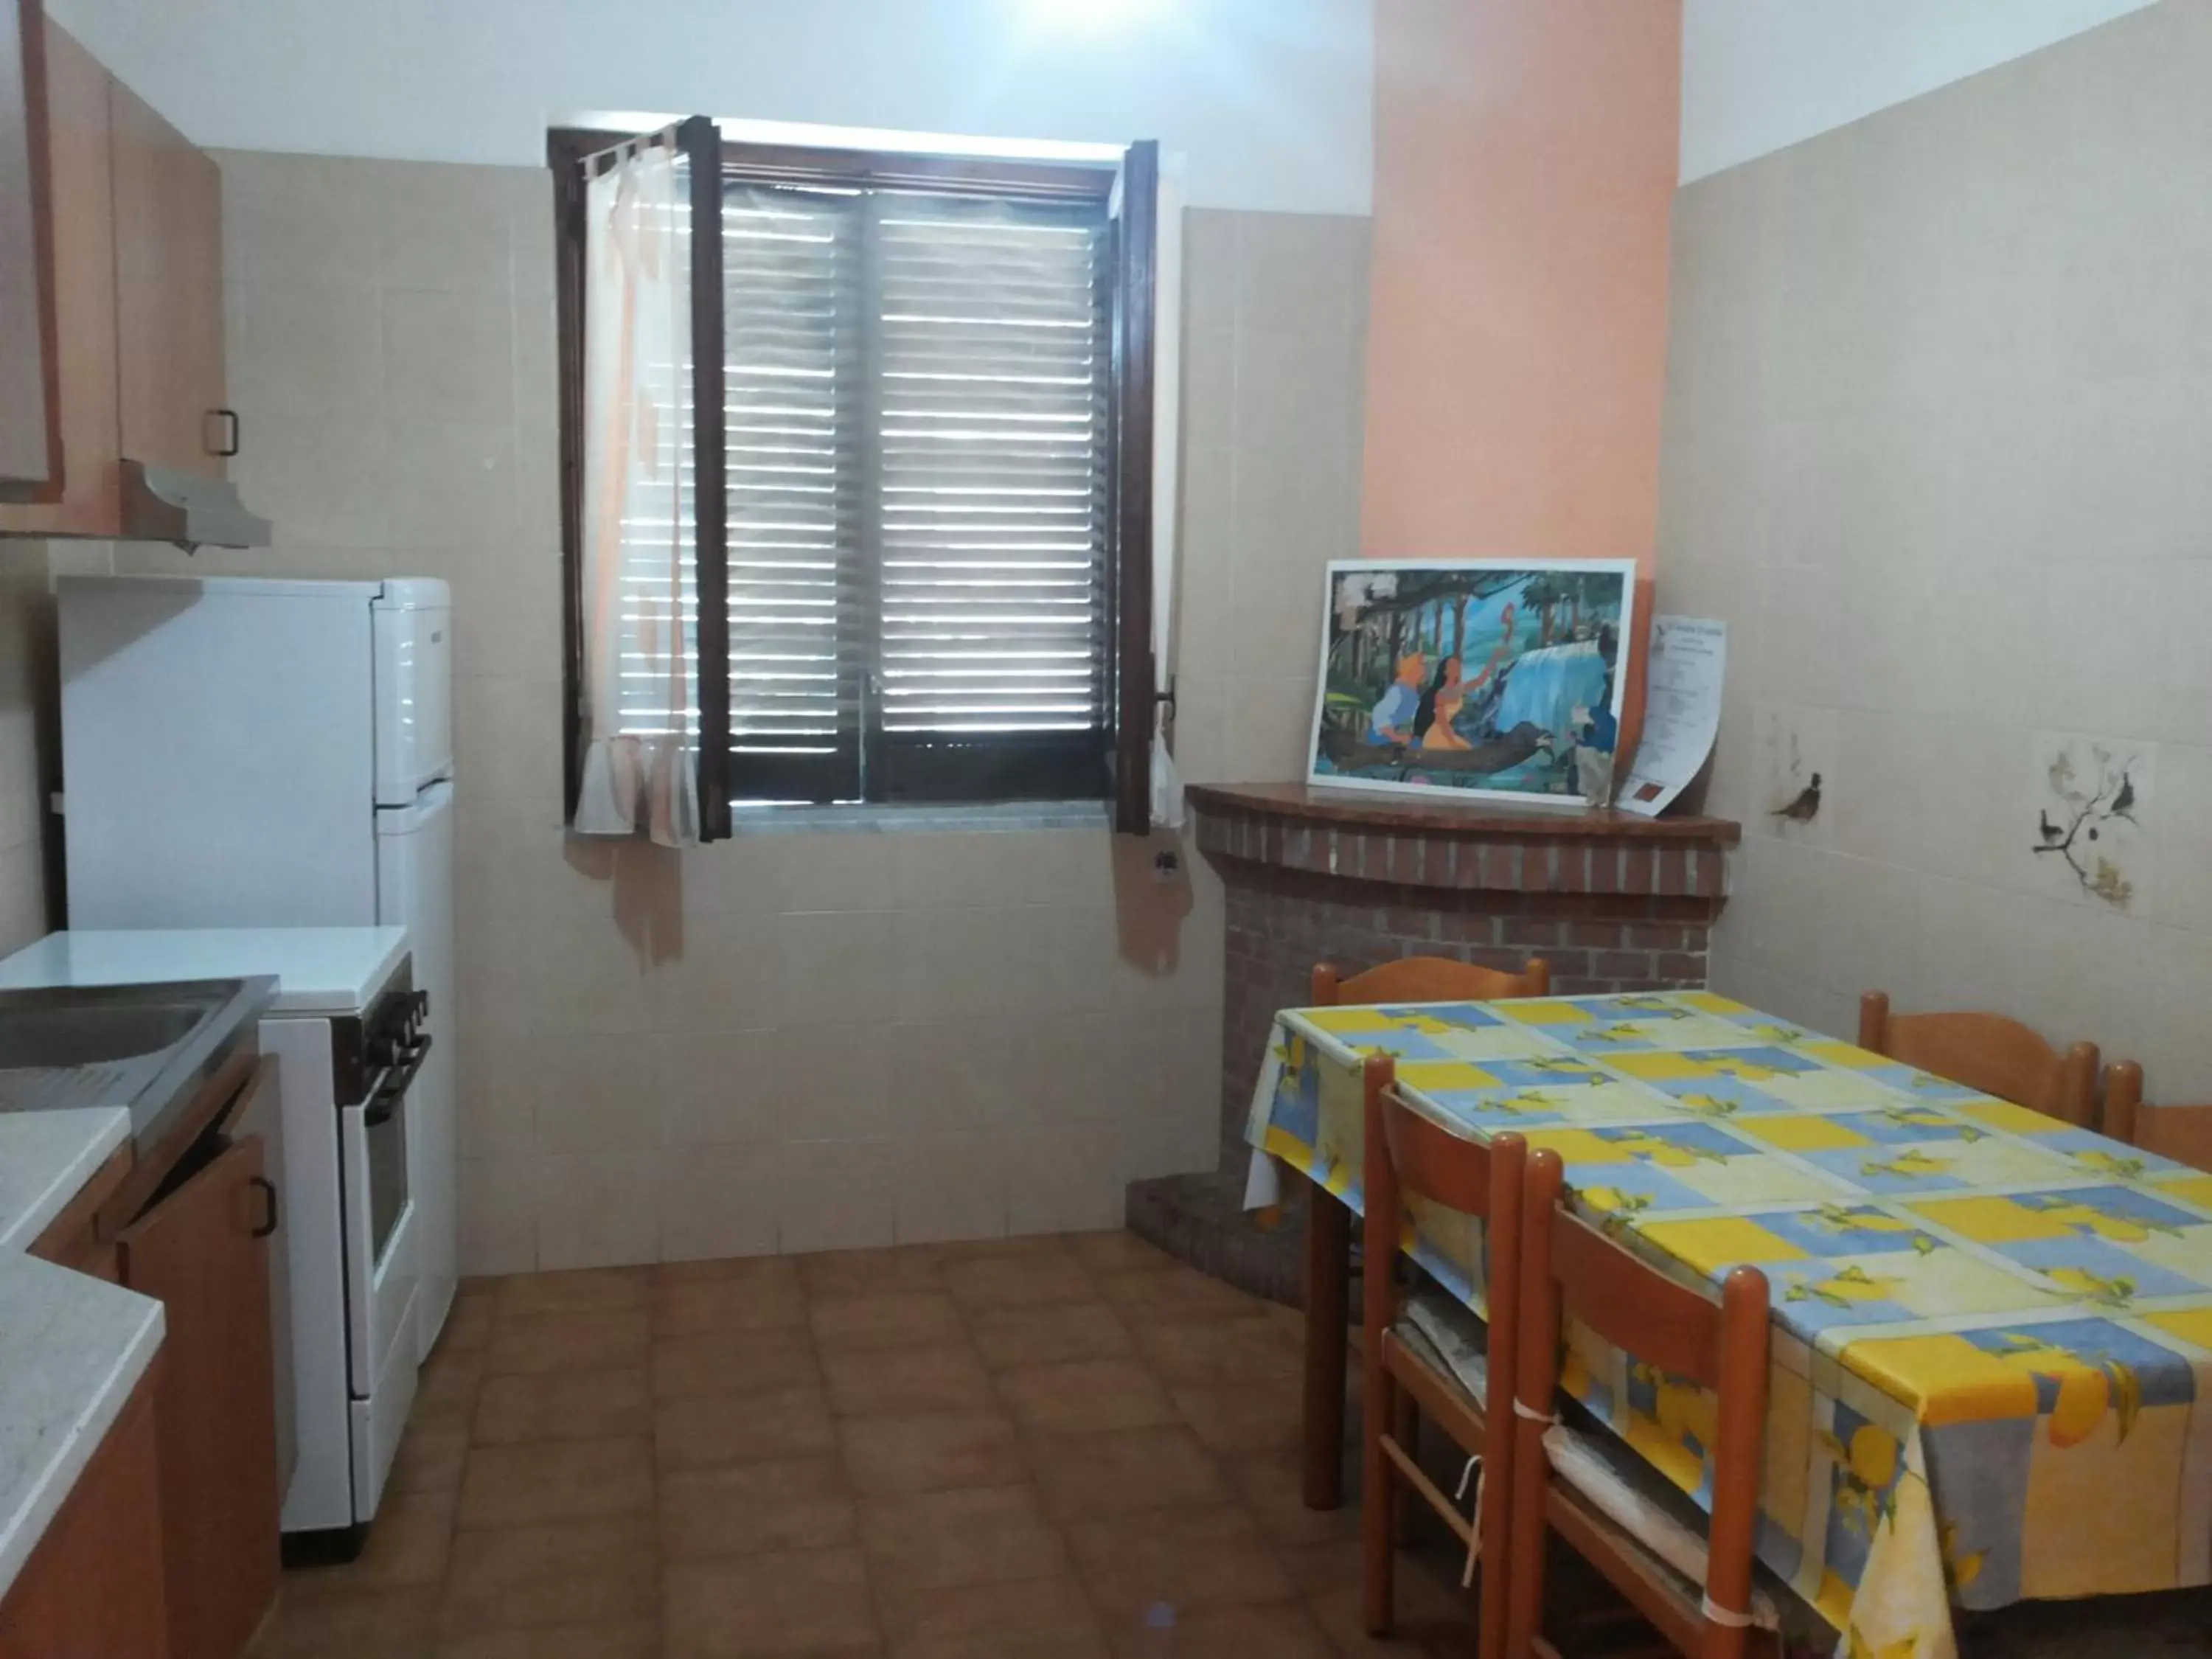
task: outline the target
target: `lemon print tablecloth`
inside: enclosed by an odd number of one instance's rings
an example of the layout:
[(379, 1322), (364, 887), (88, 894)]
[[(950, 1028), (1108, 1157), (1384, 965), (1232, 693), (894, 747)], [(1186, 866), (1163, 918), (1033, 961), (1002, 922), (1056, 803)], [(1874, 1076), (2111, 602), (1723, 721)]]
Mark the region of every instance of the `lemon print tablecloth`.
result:
[[(1705, 992), (1288, 1011), (1279, 1015), (1251, 1110), (1250, 1143), (1361, 1208), (1361, 1059), (1386, 1050), (1415, 1106), (1464, 1134), (1511, 1130), (1560, 1154), (1577, 1206), (1685, 1280), (1712, 1281), (1747, 1262), (1770, 1278), (1776, 1317), (1759, 1558), (1838, 1627), (1839, 1653), (1893, 1659), (1952, 1659), (1952, 1609), (2212, 1583), (2212, 1412), (2197, 1405), (2212, 1389), (2212, 1177), (1948, 1082)], [(1710, 1502), (1711, 1400), (1580, 1332), (1569, 1333), (1565, 1385), (1686, 1492)], [(1404, 1246), (1436, 1277), (1473, 1304), (1481, 1242), (1468, 1218), (1414, 1205)]]

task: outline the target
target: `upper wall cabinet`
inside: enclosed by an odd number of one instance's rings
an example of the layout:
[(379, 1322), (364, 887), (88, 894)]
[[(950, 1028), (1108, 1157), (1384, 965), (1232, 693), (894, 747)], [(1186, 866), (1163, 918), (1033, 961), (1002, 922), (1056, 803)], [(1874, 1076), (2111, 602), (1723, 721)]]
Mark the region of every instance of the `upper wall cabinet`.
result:
[(226, 476), (235, 420), (226, 413), (220, 174), (216, 164), (122, 82), (112, 81), (110, 103), (121, 451), (125, 459), (221, 479)]
[(226, 398), (220, 170), (215, 163), (51, 21), (45, 27), (60, 417), (64, 486), (58, 500), (0, 506), (0, 534), (100, 537), (241, 545), (265, 544), (270, 527), (242, 511), (227, 481), (228, 456), (237, 452), (240, 434)]
[(0, 495), (10, 499), (41, 499), (59, 488), (61, 453), (55, 346), (54, 287), (39, 0), (0, 0)]
[(58, 499), (35, 505), (0, 505), (0, 533), (111, 536), (119, 532), (117, 323), (109, 111), (110, 76), (73, 38), (49, 22), (46, 31), (46, 99), (54, 212), (55, 337), (64, 486)]

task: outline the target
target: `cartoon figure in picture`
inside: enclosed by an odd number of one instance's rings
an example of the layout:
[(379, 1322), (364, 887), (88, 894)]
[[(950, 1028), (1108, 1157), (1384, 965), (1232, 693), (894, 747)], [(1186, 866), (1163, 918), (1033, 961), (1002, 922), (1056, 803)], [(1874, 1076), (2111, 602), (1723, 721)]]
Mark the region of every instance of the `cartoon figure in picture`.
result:
[(1424, 694), (1421, 689), (1426, 663), (1423, 653), (1413, 651), (1399, 659), (1395, 680), (1372, 708), (1367, 739), (1370, 743), (1399, 744), (1412, 741)]
[(1452, 723), (1465, 702), (1466, 689), (1462, 682), (1462, 660), (1456, 654), (1444, 659), (1428, 690), (1424, 693), (1413, 727), (1416, 740), (1424, 750), (1464, 750), (1471, 746), (1457, 732)]
[(1458, 729), (1457, 720), (1471, 697), (1490, 684), (1513, 653), (1517, 608), (1509, 601), (1500, 611), (1501, 638), (1482, 671), (1471, 681), (1463, 679), (1463, 665), (1458, 656), (1449, 657), (1440, 665), (1436, 679), (1424, 697), (1414, 726), (1419, 747), (1425, 751), (1468, 751), (1474, 746)]

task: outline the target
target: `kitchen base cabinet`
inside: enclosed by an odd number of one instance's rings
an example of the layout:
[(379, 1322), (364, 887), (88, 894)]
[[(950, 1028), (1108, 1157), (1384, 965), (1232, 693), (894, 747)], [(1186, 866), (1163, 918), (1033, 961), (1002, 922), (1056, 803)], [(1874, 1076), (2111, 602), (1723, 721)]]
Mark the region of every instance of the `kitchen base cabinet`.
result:
[(275, 1598), (279, 1572), (277, 1443), (273, 1384), (268, 1237), (275, 1224), (273, 1188), (264, 1175), (262, 1140), (251, 1134), (232, 1144), (216, 1127), (191, 1152), (119, 1239), (122, 1282), (165, 1304), (164, 1370), (153, 1397), (160, 1455), (160, 1516), (172, 1659), (238, 1659)]
[(160, 1385), (163, 1361), (157, 1357), (0, 1605), (0, 1659), (167, 1659), (171, 1651), (167, 1632), (159, 1462), (154, 1396)]

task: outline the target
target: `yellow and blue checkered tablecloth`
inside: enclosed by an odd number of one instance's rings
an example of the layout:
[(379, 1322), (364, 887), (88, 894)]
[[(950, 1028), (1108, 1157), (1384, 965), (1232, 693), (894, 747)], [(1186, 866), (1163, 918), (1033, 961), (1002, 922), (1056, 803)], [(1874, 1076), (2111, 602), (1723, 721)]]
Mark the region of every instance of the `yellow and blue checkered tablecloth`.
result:
[[(1956, 1085), (1706, 992), (1305, 1010), (1280, 1013), (1253, 1103), (1248, 1139), (1359, 1208), (1363, 1146), (1360, 1060), (1386, 1050), (1413, 1104), (1457, 1131), (1480, 1137), (1506, 1128), (1560, 1154), (1577, 1206), (1686, 1281), (1714, 1281), (1747, 1262), (1770, 1278), (1776, 1322), (1759, 1555), (1839, 1631), (1838, 1653), (1888, 1659), (1953, 1659), (1952, 1608), (2206, 1584), (2212, 1567), (2212, 1176)], [(1710, 1503), (1711, 1397), (1573, 1329), (1562, 1372), (1565, 1386), (1686, 1492)], [(1454, 1292), (1475, 1304), (1480, 1239), (1471, 1219), (1415, 1204), (1403, 1246)]]

